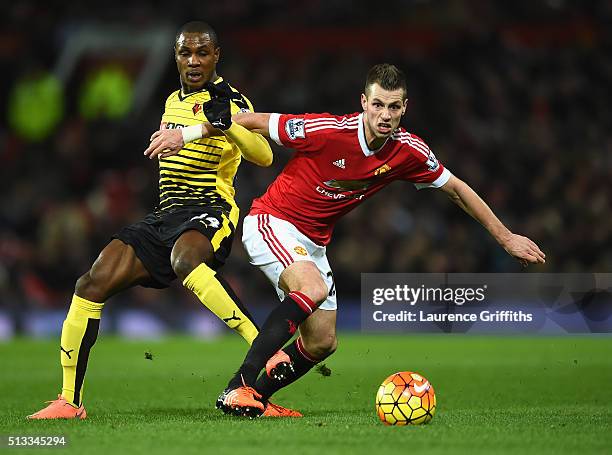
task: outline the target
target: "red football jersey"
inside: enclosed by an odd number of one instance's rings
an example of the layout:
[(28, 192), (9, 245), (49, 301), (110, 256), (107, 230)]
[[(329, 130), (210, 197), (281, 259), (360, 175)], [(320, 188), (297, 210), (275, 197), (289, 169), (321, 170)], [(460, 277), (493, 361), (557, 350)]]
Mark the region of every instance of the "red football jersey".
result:
[(317, 244), (325, 246), (329, 243), (335, 222), (342, 216), (395, 180), (408, 180), (418, 188), (443, 186), (452, 175), (439, 162), (423, 140), (401, 128), (397, 129), (381, 148), (371, 151), (366, 144), (362, 112), (342, 116), (327, 114), (307, 114), (299, 115), (271, 114), (269, 126), (270, 137), (279, 144), (297, 151), (280, 174), (268, 188), (265, 194), (253, 201), (250, 214), (266, 213), (290, 222)]

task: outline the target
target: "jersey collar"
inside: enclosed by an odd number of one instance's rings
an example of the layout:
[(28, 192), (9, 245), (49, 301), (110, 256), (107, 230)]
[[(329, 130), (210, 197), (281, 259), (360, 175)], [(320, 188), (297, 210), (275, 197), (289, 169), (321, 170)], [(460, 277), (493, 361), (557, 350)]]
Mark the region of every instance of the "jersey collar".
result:
[[(198, 94), (203, 92), (207, 90), (203, 87), (202, 89), (188, 94), (184, 94), (182, 87), (179, 91), (179, 100), (182, 101), (188, 97), (192, 95)], [(220, 76), (218, 76), (216, 80), (212, 83), (217, 83), (222, 81), (224, 79)]]
[(362, 151), (366, 157), (373, 156), (385, 146), (389, 138), (387, 138), (383, 144), (378, 149), (374, 150), (369, 149), (365, 136), (364, 118), (363, 120), (364, 113), (359, 114), (358, 129), (358, 138), (360, 146)]

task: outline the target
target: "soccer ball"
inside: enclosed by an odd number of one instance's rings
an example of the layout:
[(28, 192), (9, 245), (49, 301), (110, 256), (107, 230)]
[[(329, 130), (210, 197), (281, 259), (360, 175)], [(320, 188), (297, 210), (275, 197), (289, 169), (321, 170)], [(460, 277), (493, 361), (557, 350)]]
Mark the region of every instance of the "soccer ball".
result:
[(426, 378), (414, 372), (398, 372), (385, 379), (378, 390), (376, 398), (376, 412), (381, 421), (387, 425), (418, 425), (427, 423), (433, 418), (436, 408), (436, 399), (434, 389)]

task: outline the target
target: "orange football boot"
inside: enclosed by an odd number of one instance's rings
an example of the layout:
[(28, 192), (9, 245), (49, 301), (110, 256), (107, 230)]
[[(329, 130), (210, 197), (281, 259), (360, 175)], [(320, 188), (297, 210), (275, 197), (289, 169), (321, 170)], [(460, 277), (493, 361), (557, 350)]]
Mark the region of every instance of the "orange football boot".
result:
[(49, 405), (41, 410), (31, 415), (27, 416), (27, 419), (85, 419), (87, 415), (84, 407), (82, 404), (78, 409), (66, 401), (66, 399), (59, 394), (57, 400), (48, 401)]
[(265, 410), (264, 404), (260, 401), (261, 396), (256, 390), (248, 386), (244, 385), (234, 389), (227, 389), (217, 398), (216, 407), (228, 415), (230, 413), (239, 416), (246, 416), (252, 419), (261, 415)]
[(303, 417), (303, 415), (298, 411), (286, 408), (279, 405), (274, 404), (268, 401), (265, 410), (261, 416), (262, 417)]

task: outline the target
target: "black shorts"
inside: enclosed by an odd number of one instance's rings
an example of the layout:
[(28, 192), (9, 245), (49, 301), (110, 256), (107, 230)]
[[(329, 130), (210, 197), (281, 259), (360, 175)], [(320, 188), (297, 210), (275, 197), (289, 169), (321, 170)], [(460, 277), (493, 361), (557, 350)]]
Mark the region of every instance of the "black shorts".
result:
[(200, 232), (210, 240), (213, 246), (214, 254), (214, 263), (209, 265), (215, 269), (219, 268), (230, 254), (235, 228), (234, 224), (230, 220), (228, 213), (218, 207), (192, 206), (178, 208), (169, 212), (156, 212), (148, 214), (143, 220), (128, 226), (112, 236), (133, 247), (137, 256), (141, 261), (153, 279), (142, 286), (157, 288), (166, 288), (177, 277), (171, 265), (171, 251), (177, 239), (187, 230), (196, 230)]

